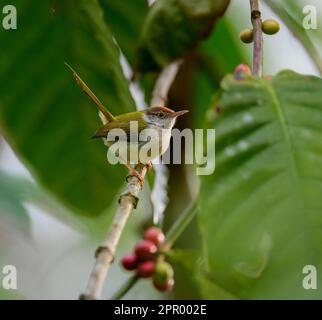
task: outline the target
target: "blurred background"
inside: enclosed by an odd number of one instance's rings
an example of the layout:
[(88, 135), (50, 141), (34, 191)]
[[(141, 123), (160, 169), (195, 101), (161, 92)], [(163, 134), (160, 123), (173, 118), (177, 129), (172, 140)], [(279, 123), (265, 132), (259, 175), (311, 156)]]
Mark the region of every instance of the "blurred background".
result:
[[(117, 204), (117, 196), (124, 186), (123, 181), (126, 171), (104, 163), (106, 151), (101, 141), (92, 142), (89, 138), (100, 124), (94, 108), (83, 94), (63, 65), (65, 60), (75, 67), (105, 104), (110, 105), (115, 114), (131, 109), (135, 102), (123, 92), (122, 85), (113, 83), (116, 70), (113, 66), (101, 67), (110, 57), (96, 48), (92, 41), (93, 34), (83, 17), (78, 17), (78, 1), (28, 1), (10, 1), (18, 8), (17, 30), (7, 31), (0, 29), (0, 42), (3, 48), (0, 55), (1, 105), (6, 107), (1, 109), (0, 142), (0, 269), (7, 264), (16, 265), (18, 274), (18, 291), (0, 290), (0, 299), (75, 299), (85, 287), (94, 261), (93, 254), (99, 242), (103, 238)], [(238, 63), (251, 63), (252, 46), (243, 44), (239, 41), (239, 31), (250, 26), (248, 0), (232, 0), (223, 18), (219, 19), (211, 35), (198, 46), (187, 58), (178, 80), (171, 92), (170, 105), (188, 105), (192, 111), (189, 119), (178, 126), (201, 127), (207, 109), (223, 75), (232, 72)], [(321, 72), (301, 42), (293, 34), (287, 26), (266, 3), (262, 1), (262, 13), (264, 18), (275, 18), (281, 22), (281, 30), (278, 35), (265, 38), (264, 48), (265, 56), (264, 73), (273, 75), (284, 69), (291, 69), (301, 73), (320, 76)], [(133, 66), (135, 47), (144, 17), (149, 10), (147, 1), (131, 1), (101, 0), (104, 16), (122, 51), (122, 57)], [(116, 262), (109, 273), (103, 296), (109, 298), (130, 275), (120, 268), (118, 261), (141, 236), (145, 225), (150, 222), (152, 209), (148, 184), (144, 190), (139, 207), (131, 216), (121, 239)], [(198, 187), (198, 183), (188, 178), (190, 169), (183, 166), (170, 166), (170, 176), (169, 185), (170, 201), (165, 213), (165, 228), (169, 227)], [(157, 299), (166, 297), (153, 289), (148, 280), (142, 280), (124, 297), (134, 299)], [(303, 17), (302, 9), (305, 4), (312, 4), (316, 6), (321, 24), (322, 4), (319, 0), (304, 1), (296, 0), (293, 7), (285, 5), (285, 9), (295, 20)], [(200, 238), (194, 222), (177, 243), (177, 248), (197, 248)], [(137, 103), (143, 105), (148, 99), (152, 81), (156, 77), (147, 75), (141, 82), (141, 91), (137, 86), (131, 89)], [(305, 32), (319, 53), (321, 50), (321, 30)], [(189, 296), (184, 285), (178, 285), (168, 297), (185, 298)], [(192, 288), (191, 297), (200, 297)], [(6, 4), (6, 0), (1, 0), (0, 8)], [(71, 42), (64, 39), (67, 33)], [(88, 214), (93, 207), (94, 215)], [(79, 206), (75, 205), (80, 197)], [(275, 1), (281, 4), (285, 1)]]

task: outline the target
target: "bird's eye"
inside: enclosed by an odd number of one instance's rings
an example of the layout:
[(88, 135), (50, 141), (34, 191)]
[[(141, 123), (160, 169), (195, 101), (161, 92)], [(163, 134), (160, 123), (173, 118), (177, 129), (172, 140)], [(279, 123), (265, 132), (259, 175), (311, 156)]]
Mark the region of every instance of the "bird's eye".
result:
[(164, 118), (165, 115), (164, 112), (160, 111), (162, 112), (158, 112), (157, 115), (158, 118)]

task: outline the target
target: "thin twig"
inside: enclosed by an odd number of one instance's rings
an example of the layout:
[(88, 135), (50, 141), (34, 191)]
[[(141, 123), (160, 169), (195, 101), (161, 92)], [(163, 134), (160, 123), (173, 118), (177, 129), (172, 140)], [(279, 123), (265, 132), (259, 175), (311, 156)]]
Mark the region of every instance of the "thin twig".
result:
[(259, 0), (250, 0), (251, 14), (251, 18), (253, 26), (254, 37), (253, 58), (253, 75), (260, 77), (262, 77), (263, 61), (263, 42), (262, 25), (261, 14), (259, 6)]
[(179, 68), (183, 61), (179, 59), (174, 62), (170, 64), (165, 68), (163, 70), (157, 80), (152, 94), (152, 97), (150, 105), (153, 106), (160, 106), (167, 103), (168, 97), (168, 93), (173, 82), (178, 72)]
[(139, 278), (137, 274), (136, 274), (132, 276), (131, 276), (117, 292), (112, 296), (111, 300), (118, 300), (122, 299), (125, 294), (133, 287)]
[[(128, 178), (128, 183), (124, 191), (121, 195), (119, 201), (119, 206), (117, 210), (112, 224), (107, 234), (105, 239), (98, 248), (95, 256), (96, 260), (90, 276), (86, 290), (80, 297), (80, 299), (93, 300), (100, 299), (103, 286), (109, 268), (113, 261), (118, 243), (125, 225), (130, 214), (136, 207), (139, 199), (138, 196), (141, 189), (141, 184), (137, 177), (133, 176)], [(162, 99), (162, 101), (166, 101), (170, 87), (176, 76), (180, 65), (180, 61), (176, 61), (164, 68), (156, 82), (151, 103), (151, 105), (154, 105)], [(135, 168), (141, 175), (144, 178), (147, 172), (147, 167), (140, 165)]]
[(161, 246), (160, 251), (164, 252), (168, 251), (183, 232), (195, 216), (198, 211), (198, 205), (196, 200), (194, 200), (184, 211), (179, 217), (169, 230), (166, 235), (166, 239), (163, 245)]
[[(97, 249), (95, 254), (96, 260), (89, 279), (85, 293), (80, 296), (80, 299), (91, 300), (95, 300), (100, 298), (105, 279), (110, 266), (114, 260), (116, 250), (119, 240), (128, 218), (132, 210), (136, 208), (138, 201), (138, 196), (141, 189), (141, 184), (137, 177), (133, 176), (129, 177), (127, 185), (124, 192), (121, 195), (119, 199), (119, 206), (114, 217), (114, 219), (105, 239)], [(136, 166), (136, 169), (144, 179), (147, 171), (147, 166)]]
[[(169, 251), (176, 241), (182, 234), (186, 228), (198, 212), (198, 205), (196, 200), (193, 201), (184, 211), (179, 217), (179, 218), (172, 226), (169, 230), (166, 235), (166, 239), (164, 243), (160, 249), (160, 255), (158, 259), (164, 259), (164, 255)], [(118, 291), (113, 295), (112, 299), (117, 300), (122, 299), (125, 294), (135, 285), (139, 278), (136, 274), (128, 279)]]

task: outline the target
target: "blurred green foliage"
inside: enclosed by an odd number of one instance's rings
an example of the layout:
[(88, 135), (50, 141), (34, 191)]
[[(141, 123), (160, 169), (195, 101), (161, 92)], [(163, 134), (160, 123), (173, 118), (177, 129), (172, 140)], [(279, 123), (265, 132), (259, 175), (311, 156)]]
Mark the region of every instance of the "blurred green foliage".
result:
[[(178, 242), (178, 247), (167, 254), (175, 269), (176, 286), (174, 294), (167, 296), (180, 299), (293, 298), (317, 298), (322, 290), (306, 291), (302, 288), (302, 267), (310, 263), (322, 270), (321, 225), (321, 122), (321, 79), (306, 77), (290, 72), (283, 72), (269, 81), (250, 78), (237, 83), (230, 75), (220, 84), (222, 78), (240, 63), (250, 63), (251, 59), (238, 39), (239, 20), (225, 13), (229, 0), (158, 0), (150, 9), (146, 0), (50, 0), (36, 1), (14, 0), (18, 15), (18, 29), (10, 32), (0, 29), (0, 43), (4, 45), (0, 55), (0, 121), (4, 136), (35, 178), (50, 194), (34, 183), (0, 172), (0, 218), (9, 216), (27, 234), (30, 229), (30, 220), (24, 202), (35, 203), (49, 213), (98, 241), (106, 231), (117, 205), (118, 195), (124, 183), (125, 169), (107, 164), (105, 147), (101, 141), (94, 141), (89, 138), (100, 124), (95, 107), (80, 89), (64, 65), (65, 61), (72, 65), (112, 113), (117, 114), (134, 110), (136, 106), (129, 90), (129, 83), (122, 71), (120, 60), (122, 52), (133, 71), (137, 68), (141, 71), (140, 83), (147, 102), (159, 69), (178, 57), (184, 57), (185, 63), (171, 91), (170, 103), (186, 105), (191, 109), (189, 124), (193, 127), (209, 127), (217, 129), (215, 174), (201, 179), (200, 213)], [(289, 1), (265, 0), (301, 42), (321, 71), (320, 30), (309, 33), (301, 27), (303, 1)], [(171, 167), (169, 203), (164, 225), (171, 224), (191, 199), (190, 184), (197, 190), (199, 183), (189, 181), (188, 170)], [(150, 190), (148, 185), (142, 193), (135, 219), (130, 221), (124, 233), (125, 241), (133, 241), (151, 216)], [(149, 299), (152, 294), (143, 285), (138, 287)], [(220, 90), (222, 99), (211, 102)], [(16, 298), (5, 293), (0, 292), (2, 298)], [(215, 112), (215, 106), (220, 106), (220, 113)], [(205, 123), (207, 113), (211, 120)], [(136, 297), (135, 292), (127, 296)]]
[(106, 152), (101, 141), (91, 141), (90, 137), (101, 124), (94, 106), (82, 92), (64, 65), (64, 61), (70, 63), (88, 83), (111, 112), (117, 114), (136, 109), (129, 91), (127, 82), (122, 72), (119, 60), (119, 51), (113, 41), (111, 33), (104, 22), (101, 10), (96, 1), (54, 1), (46, 0), (33, 5), (31, 1), (15, 1), (19, 17), (19, 28), (13, 32), (0, 32), (0, 42), (6, 44), (1, 54), (0, 71), (1, 90), (0, 94), (1, 120), (7, 138), (39, 181), (55, 193), (67, 205), (78, 212), (94, 215), (101, 213), (114, 198), (118, 189), (123, 184), (125, 171), (120, 166), (106, 165)]
[(147, 16), (142, 29), (137, 50), (137, 57), (135, 69), (143, 72), (157, 70), (161, 67), (165, 66), (177, 58), (181, 57), (196, 46), (199, 42), (210, 34), (217, 19), (225, 12), (230, 0), (170, 0), (166, 1), (157, 1), (152, 7)]
[(134, 66), (135, 52), (137, 46), (137, 42), (148, 11), (148, 2), (145, 0), (122, 1), (118, 0), (100, 0), (100, 3), (104, 12), (105, 19), (109, 26), (118, 43), (121, 48), (123, 53), (131, 65)]
[(321, 124), (322, 120), (322, 79), (315, 77), (304, 76), (285, 70), (271, 80), (248, 78), (242, 81), (237, 81), (231, 76), (226, 77), (222, 84), (222, 97), (219, 102), (221, 111), (217, 114), (214, 106), (211, 114), (214, 119), (210, 126), (216, 128), (216, 170), (214, 174), (203, 178), (201, 197), (202, 202), (200, 218), (210, 275), (214, 281), (238, 298), (255, 299), (292, 299), (317, 298), (321, 297), (320, 280), (318, 280), (318, 290), (304, 290), (302, 286), (302, 268), (306, 265), (313, 265), (322, 270), (322, 239), (320, 230), (322, 226), (322, 174), (322, 138)]

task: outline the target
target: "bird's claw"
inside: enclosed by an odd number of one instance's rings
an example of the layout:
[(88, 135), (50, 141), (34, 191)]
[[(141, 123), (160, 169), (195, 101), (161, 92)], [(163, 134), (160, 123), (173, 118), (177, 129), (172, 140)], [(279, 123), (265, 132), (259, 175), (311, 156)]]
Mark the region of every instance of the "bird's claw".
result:
[(126, 178), (127, 183), (131, 177), (136, 177), (140, 183), (141, 187), (143, 188), (144, 183), (144, 179), (142, 175), (136, 170), (132, 168), (131, 167), (129, 175)]
[(150, 161), (146, 164), (147, 170), (148, 171), (150, 171), (153, 167), (152, 162)]

